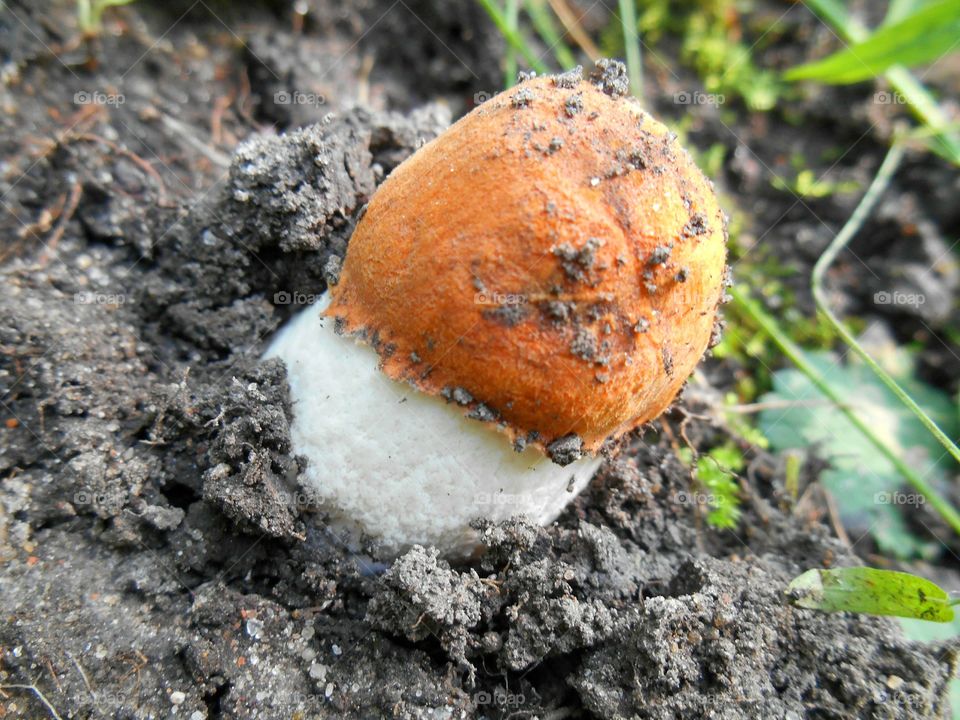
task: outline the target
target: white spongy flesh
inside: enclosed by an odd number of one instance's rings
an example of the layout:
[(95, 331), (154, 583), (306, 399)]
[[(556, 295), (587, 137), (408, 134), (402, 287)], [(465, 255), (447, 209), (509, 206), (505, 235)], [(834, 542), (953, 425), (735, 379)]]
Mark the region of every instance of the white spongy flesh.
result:
[(286, 363), (293, 407), (291, 431), (294, 452), (307, 458), (308, 465), (301, 483), (335, 522), (356, 526), (381, 543), (382, 551), (397, 553), (414, 544), (433, 544), (448, 554), (470, 553), (478, 540), (469, 523), (479, 517), (497, 521), (519, 516), (538, 524), (549, 524), (588, 483), (602, 460), (588, 456), (564, 467), (555, 464), (534, 447), (517, 454), (505, 434), (490, 425), (464, 417), (464, 409), (389, 378), (380, 370), (376, 350), (333, 331), (333, 320), (320, 316), (330, 299), (325, 295), (321, 301), (301, 311), (275, 336), (264, 358), (280, 358)]

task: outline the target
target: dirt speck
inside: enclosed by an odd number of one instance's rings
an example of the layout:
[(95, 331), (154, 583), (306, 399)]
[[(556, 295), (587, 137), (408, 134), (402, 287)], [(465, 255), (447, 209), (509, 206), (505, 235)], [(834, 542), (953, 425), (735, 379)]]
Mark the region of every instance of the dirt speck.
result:
[(552, 442), (547, 445), (547, 451), (552, 461), (560, 465), (567, 465), (581, 458), (583, 453), (582, 446), (583, 446), (582, 439), (577, 434), (569, 434)]

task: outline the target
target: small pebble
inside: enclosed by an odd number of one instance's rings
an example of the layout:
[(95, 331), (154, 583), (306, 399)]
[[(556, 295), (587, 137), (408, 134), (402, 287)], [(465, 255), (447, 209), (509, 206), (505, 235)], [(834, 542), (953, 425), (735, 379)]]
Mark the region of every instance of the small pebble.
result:
[(246, 633), (252, 638), (256, 640), (261, 640), (264, 623), (257, 619), (252, 618), (247, 620), (246, 625)]

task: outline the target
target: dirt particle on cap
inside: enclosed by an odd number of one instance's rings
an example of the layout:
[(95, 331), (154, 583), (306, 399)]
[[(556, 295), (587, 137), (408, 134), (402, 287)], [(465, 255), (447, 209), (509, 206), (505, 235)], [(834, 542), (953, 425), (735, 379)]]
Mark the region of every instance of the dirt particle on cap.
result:
[(572, 118), (582, 112), (583, 108), (582, 93), (576, 93), (567, 98), (564, 103), (564, 110), (567, 116)]
[(325, 280), (328, 284), (332, 286), (338, 283), (342, 265), (342, 258), (337, 255), (330, 255), (325, 264), (322, 273)]
[(597, 353), (598, 345), (597, 339), (589, 329), (585, 328), (579, 328), (570, 346), (572, 354), (586, 361), (590, 361), (594, 359)]
[(629, 90), (629, 85), (626, 66), (619, 61), (601, 58), (596, 63), (590, 75), (590, 80), (604, 92), (614, 98), (618, 98), (627, 94)]
[(553, 82), (556, 87), (564, 89), (574, 89), (583, 79), (583, 70), (582, 66), (578, 65), (576, 67), (568, 71), (553, 76)]
[(498, 323), (507, 327), (514, 327), (523, 321), (527, 315), (527, 310), (525, 305), (514, 303), (510, 303), (490, 309), (485, 309), (482, 314), (484, 318)]
[(689, 268), (685, 267), (681, 267), (679, 271), (674, 276), (675, 281), (679, 283), (683, 283), (687, 281), (689, 277), (690, 273)]
[(673, 246), (670, 244), (655, 247), (647, 261), (648, 266), (656, 266), (665, 263), (669, 258), (671, 254)]
[(674, 363), (672, 353), (665, 345), (662, 349), (662, 359), (664, 371), (667, 375), (672, 376), (674, 367)]
[(596, 259), (596, 251), (603, 245), (603, 241), (598, 238), (590, 237), (581, 248), (576, 248), (568, 243), (563, 243), (553, 248), (553, 254), (561, 260), (561, 265), (568, 278), (575, 281), (583, 281), (587, 279), (587, 272), (594, 266)]
[(714, 322), (710, 339), (708, 345), (708, 349), (711, 349), (719, 345), (722, 340), (723, 333), (726, 324), (724, 320), (718, 317)]
[(724, 268), (722, 282), (722, 292), (719, 301), (720, 304), (726, 304), (732, 301), (733, 297), (728, 291), (734, 284), (731, 266), (727, 265)]
[(483, 403), (479, 403), (476, 407), (471, 410), (467, 415), (468, 418), (485, 422), (490, 422), (496, 420), (498, 416), (498, 413)]
[(572, 310), (570, 303), (559, 301), (549, 301), (543, 305), (543, 309), (548, 318), (557, 323), (561, 323), (567, 320), (571, 316)]
[(637, 148), (629, 153), (628, 158), (629, 163), (633, 166), (634, 169), (645, 169), (648, 165), (648, 158), (645, 150), (641, 148)]
[(547, 153), (552, 154), (562, 149), (564, 143), (562, 138), (558, 137), (551, 138), (551, 140), (547, 149)]
[(650, 325), (649, 321), (645, 318), (640, 318), (634, 326), (634, 332), (638, 334), (644, 334), (648, 332)]
[(451, 394), (451, 399), (459, 405), (466, 406), (472, 403), (474, 399), (471, 393), (465, 389), (459, 386), (452, 389)]
[(571, 433), (556, 440), (547, 445), (546, 450), (552, 461), (559, 465), (564, 466), (576, 461), (582, 457), (583, 453), (582, 449), (583, 445), (582, 439), (579, 435)]
[(526, 88), (520, 88), (511, 98), (512, 105), (516, 108), (521, 108), (529, 106), (535, 97), (533, 92)]
[(690, 218), (682, 229), (681, 234), (686, 238), (705, 235), (709, 233), (709, 229), (706, 216), (703, 213), (697, 212), (692, 214)]

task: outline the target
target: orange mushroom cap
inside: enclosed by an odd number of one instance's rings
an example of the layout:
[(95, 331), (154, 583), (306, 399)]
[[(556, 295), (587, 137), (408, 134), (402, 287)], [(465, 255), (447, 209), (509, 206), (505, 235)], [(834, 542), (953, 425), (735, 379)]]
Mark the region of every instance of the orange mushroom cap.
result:
[(326, 315), (336, 318), (338, 328), (375, 346), (387, 376), (471, 406), (474, 418), (497, 421), (513, 438), (546, 446), (572, 439), (588, 452), (659, 415), (668, 407), (709, 345), (724, 287), (726, 248), (725, 218), (710, 184), (667, 128), (642, 110), (636, 102), (570, 73), (528, 80), (480, 105), (397, 167), (375, 193), (353, 235)]

